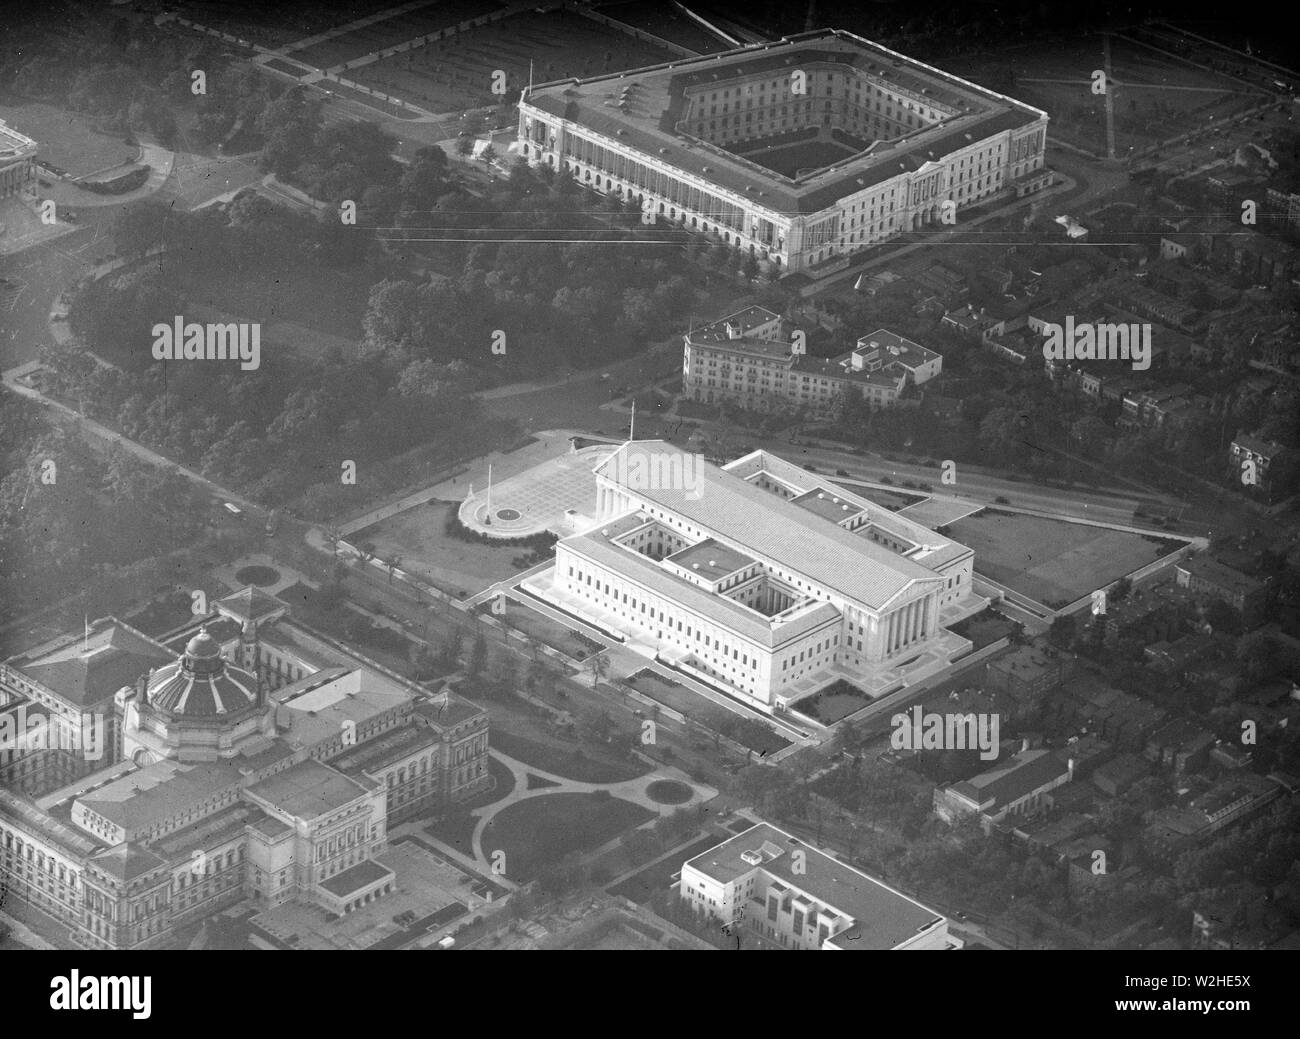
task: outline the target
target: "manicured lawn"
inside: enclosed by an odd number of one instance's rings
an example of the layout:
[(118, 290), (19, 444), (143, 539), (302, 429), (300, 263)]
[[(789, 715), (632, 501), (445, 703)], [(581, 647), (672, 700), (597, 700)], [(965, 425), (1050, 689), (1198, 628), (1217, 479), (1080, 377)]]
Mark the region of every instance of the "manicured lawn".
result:
[[(680, 684), (670, 684), (654, 672), (643, 670), (625, 680), (627, 684), (644, 695), (676, 711), (716, 732), (720, 726), (726, 727), (735, 714)], [(766, 726), (746, 726), (730, 734), (731, 738), (759, 753), (774, 752), (787, 747), (790, 742)]]
[(502, 810), (487, 827), (483, 839), (483, 852), (492, 857), (498, 850), (505, 853), (506, 877), (519, 882), (531, 880), (542, 868), (561, 861), (571, 854), (587, 852), (654, 817), (655, 813), (631, 802), (616, 798), (584, 794), (565, 793), (540, 796), (516, 803)]
[(950, 627), (950, 631), (972, 641), (974, 650), (978, 650), (1018, 630), (1020, 626), (1007, 618), (996, 610), (989, 608)]
[(595, 757), (591, 748), (570, 744), (546, 742), (494, 729), (491, 735), (491, 745), (507, 755), (529, 766), (580, 782), (603, 783), (615, 783), (633, 779), (648, 772), (650, 768), (638, 761), (617, 762), (605, 757)]
[[(463, 597), (519, 572), (511, 561), (525, 551), (517, 546), (496, 545), (466, 541), (453, 537), (444, 531), (448, 513), (459, 509), (460, 503), (434, 500), (405, 510), (354, 533), (352, 539), (354, 543), (373, 542), (381, 559), (400, 554), (403, 568), (451, 595)], [(470, 485), (467, 480), (464, 484), (467, 493)]]
[(529, 600), (526, 596), (521, 602), (508, 598), (503, 620), (507, 625), (526, 634), (540, 643), (556, 649), (570, 656), (582, 659), (592, 652), (590, 643), (569, 627), (529, 608), (527, 604)]
[(714, 833), (703, 837), (656, 864), (649, 865), (610, 890), (611, 894), (627, 898), (639, 904), (647, 904), (656, 891), (668, 889), (672, 882), (672, 874), (681, 869), (683, 863), (720, 843), (722, 839)]
[[(425, 827), (426, 832), (463, 854), (472, 856), (472, 835), (478, 820), (470, 811), (504, 800), (513, 790), (515, 783), (512, 772), (502, 763), (489, 755), (489, 771), (497, 782), (493, 789), (459, 804), (440, 819)], [(490, 739), (493, 744), (496, 740), (496, 733), (492, 733)]]
[(646, 792), (651, 799), (660, 804), (675, 805), (683, 804), (690, 800), (693, 792), (689, 785), (673, 780), (657, 780), (648, 785)]
[(262, 587), (273, 585), (280, 579), (279, 571), (271, 567), (260, 565), (252, 565), (242, 568), (236, 572), (236, 580), (245, 585), (251, 585)]
[(825, 689), (794, 704), (792, 709), (826, 725), (832, 724), (870, 704), (872, 699), (848, 682), (840, 680)]

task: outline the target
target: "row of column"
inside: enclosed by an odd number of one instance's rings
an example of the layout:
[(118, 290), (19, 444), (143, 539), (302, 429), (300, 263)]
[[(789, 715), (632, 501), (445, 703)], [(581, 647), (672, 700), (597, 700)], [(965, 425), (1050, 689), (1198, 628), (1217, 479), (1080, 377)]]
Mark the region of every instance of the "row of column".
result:
[(926, 598), (909, 603), (889, 615), (888, 622), (885, 653), (888, 655), (927, 637), (930, 619), (930, 599)]
[(604, 520), (620, 515), (628, 509), (630, 504), (626, 496), (612, 488), (607, 487), (599, 489), (598, 518)]

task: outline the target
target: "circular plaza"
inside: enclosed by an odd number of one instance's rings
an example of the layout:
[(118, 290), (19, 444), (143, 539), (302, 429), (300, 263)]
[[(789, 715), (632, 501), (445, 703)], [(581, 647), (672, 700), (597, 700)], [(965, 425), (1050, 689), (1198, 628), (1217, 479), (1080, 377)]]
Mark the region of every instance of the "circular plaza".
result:
[(573, 515), (592, 516), (597, 496), (593, 469), (618, 448), (612, 444), (587, 447), (555, 457), (493, 485), (490, 490), (486, 486), (474, 487), (459, 509), (458, 519), (468, 529), (492, 538), (509, 539), (525, 538), (548, 530), (558, 533), (569, 533)]

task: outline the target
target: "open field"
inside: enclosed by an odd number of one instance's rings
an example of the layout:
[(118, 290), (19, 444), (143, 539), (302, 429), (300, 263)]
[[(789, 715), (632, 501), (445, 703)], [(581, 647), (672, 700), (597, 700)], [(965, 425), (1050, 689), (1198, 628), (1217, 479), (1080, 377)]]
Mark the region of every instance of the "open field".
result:
[(654, 817), (650, 810), (625, 800), (588, 794), (562, 793), (531, 798), (506, 807), (486, 827), (482, 841), (483, 850), (490, 856), (499, 851), (505, 852), (506, 876), (518, 883), (530, 880), (546, 867), (560, 862), (569, 855), (587, 852)]
[(179, 289), (192, 303), (238, 314), (244, 319), (261, 322), (264, 327), (282, 324), (316, 331), (355, 344), (363, 335), (361, 321), (368, 304), (370, 280), (354, 271), (337, 271), (317, 265), (304, 265), (282, 268), (273, 279), (261, 272), (241, 269), (233, 265), (219, 275), (208, 272), (181, 279)]
[(408, 52), (393, 55), (354, 70), (350, 78), (438, 112), (495, 104), (502, 99), (491, 92), (494, 71), (506, 72), (507, 95), (514, 96), (529, 82), (530, 66), (535, 83), (571, 76), (589, 77), (670, 61), (675, 55), (579, 15), (559, 10), (543, 13), (527, 12), (463, 32)]
[(1060, 607), (1114, 581), (1180, 546), (1181, 542), (1061, 521), (988, 509), (950, 525), (950, 537), (974, 550), (976, 571), (1043, 604)]

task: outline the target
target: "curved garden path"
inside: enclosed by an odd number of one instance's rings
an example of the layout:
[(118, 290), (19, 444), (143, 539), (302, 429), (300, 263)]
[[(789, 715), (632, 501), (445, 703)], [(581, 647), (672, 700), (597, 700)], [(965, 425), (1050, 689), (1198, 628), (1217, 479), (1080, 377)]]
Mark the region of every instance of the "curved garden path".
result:
[[(487, 826), (500, 811), (523, 800), (558, 794), (606, 791), (614, 797), (629, 801), (653, 811), (658, 815), (666, 815), (683, 808), (692, 808), (719, 795), (716, 789), (692, 780), (676, 768), (659, 767), (638, 778), (610, 783), (598, 783), (573, 780), (521, 762), (493, 748), (489, 753), (512, 772), (515, 782), (513, 790), (499, 801), (471, 811), (478, 819), (473, 832), (471, 846), (476, 863), (490, 875), (493, 863), (482, 847), (482, 838)], [(646, 790), (652, 783), (665, 780), (678, 782), (692, 789), (691, 799), (680, 804), (662, 804), (650, 797)], [(526, 787), (529, 774), (556, 785), (531, 790)]]

